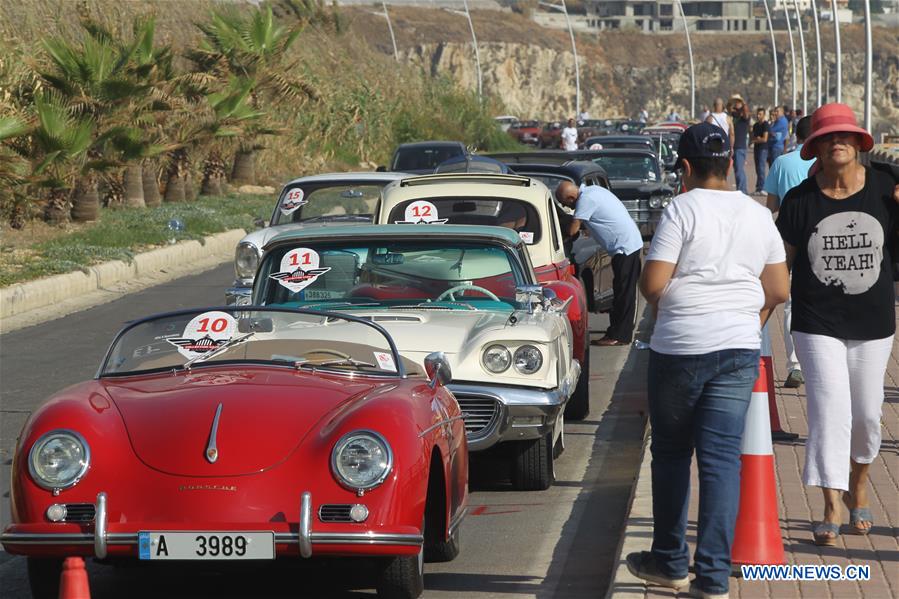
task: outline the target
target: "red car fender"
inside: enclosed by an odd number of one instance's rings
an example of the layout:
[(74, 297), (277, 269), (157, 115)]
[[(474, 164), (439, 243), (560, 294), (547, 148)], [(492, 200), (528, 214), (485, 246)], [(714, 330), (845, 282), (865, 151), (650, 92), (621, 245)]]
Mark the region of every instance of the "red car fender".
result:
[(569, 297), (573, 298), (567, 309), (568, 318), (572, 328), (573, 340), (573, 357), (583, 363), (587, 345), (589, 343), (588, 314), (586, 296), (582, 285), (579, 280), (570, 281), (566, 280), (556, 280), (543, 283), (544, 287), (553, 290), (561, 301), (566, 301)]

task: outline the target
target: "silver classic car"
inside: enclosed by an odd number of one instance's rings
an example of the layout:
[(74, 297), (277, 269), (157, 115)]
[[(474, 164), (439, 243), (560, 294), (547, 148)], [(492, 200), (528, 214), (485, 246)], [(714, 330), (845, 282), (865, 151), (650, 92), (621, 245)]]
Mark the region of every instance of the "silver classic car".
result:
[[(384, 327), (394, 339), (402, 359), (421, 365), (431, 352), (443, 351), (455, 377), (448, 387), (461, 405), (470, 451), (480, 451), (504, 442), (515, 446), (509, 455), (513, 487), (522, 490), (546, 489), (554, 480), (553, 459), (562, 449), (565, 407), (576, 386), (582, 369), (572, 353), (572, 333), (566, 312), (568, 304), (538, 285), (527, 248), (516, 231), (499, 227), (429, 224), (424, 225), (334, 226), (309, 227), (276, 236), (266, 247), (253, 292), (254, 305), (289, 306), (344, 312), (370, 320)], [(390, 355), (374, 353), (369, 362), (396, 369)], [(349, 356), (334, 355), (335, 360), (349, 361)], [(341, 335), (336, 326), (331, 336)]]
[(403, 173), (385, 172), (352, 172), (323, 174), (299, 178), (286, 184), (281, 191), (268, 226), (247, 234), (238, 244), (235, 254), (235, 281), (225, 293), (226, 305), (249, 304), (255, 275), (265, 244), (279, 233), (300, 228), (306, 225), (318, 223), (360, 224), (371, 223), (377, 213), (381, 189), (390, 182), (409, 176)]

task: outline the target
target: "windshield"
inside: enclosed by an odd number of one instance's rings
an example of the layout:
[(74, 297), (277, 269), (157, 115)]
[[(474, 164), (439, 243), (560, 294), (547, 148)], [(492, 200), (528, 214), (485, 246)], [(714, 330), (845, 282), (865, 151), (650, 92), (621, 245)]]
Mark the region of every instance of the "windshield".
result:
[(393, 171), (432, 170), (451, 157), (465, 155), (463, 148), (455, 145), (447, 146), (413, 147), (397, 149), (392, 168)]
[(522, 174), (542, 182), (554, 194), (556, 189), (562, 181), (572, 181), (572, 178), (559, 175), (540, 173), (525, 173), (516, 171), (518, 174)]
[(304, 189), (302, 185), (286, 186), (282, 192), (279, 203), (271, 224), (276, 225), (294, 222), (317, 221), (357, 221), (367, 223), (373, 222), (381, 191), (386, 183), (338, 184)]
[(653, 157), (640, 155), (605, 155), (593, 159), (593, 161), (604, 169), (611, 181), (622, 180), (639, 180), (653, 182), (660, 181), (660, 174), (656, 161)]
[(198, 309), (160, 315), (139, 321), (126, 327), (115, 339), (101, 367), (99, 376), (118, 376), (164, 370), (187, 370), (211, 364), (234, 363), (257, 363), (281, 365), (288, 367), (360, 372), (375, 375), (402, 376), (406, 370), (418, 370), (407, 362), (401, 363), (392, 340), (387, 333), (376, 324), (344, 315), (281, 309), (242, 309), (235, 307), (222, 309)]
[(407, 224), (430, 223), (499, 226), (510, 228), (518, 232), (523, 241), (529, 245), (539, 242), (541, 237), (541, 229), (539, 216), (535, 208), (530, 203), (515, 199), (490, 197), (430, 197), (426, 200), (407, 200), (399, 203), (391, 209), (387, 222), (391, 224)]
[(392, 242), (381, 238), (363, 241), (329, 242), (299, 242), (296, 246), (275, 248), (267, 254), (259, 272), (254, 298), (257, 304), (308, 307), (332, 310), (360, 307), (428, 307), (442, 309), (510, 308), (514, 306), (516, 287), (526, 283), (520, 264), (509, 249), (485, 243), (450, 241)]

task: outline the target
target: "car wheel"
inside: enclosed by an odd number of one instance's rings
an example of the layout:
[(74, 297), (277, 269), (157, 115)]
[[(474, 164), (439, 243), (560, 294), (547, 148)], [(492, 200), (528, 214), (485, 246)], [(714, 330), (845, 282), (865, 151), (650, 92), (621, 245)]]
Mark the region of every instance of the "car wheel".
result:
[(548, 489), (554, 481), (553, 446), (553, 434), (551, 432), (542, 438), (537, 440), (516, 442), (512, 476), (513, 489), (521, 491), (540, 490)]
[[(376, 587), (378, 597), (384, 599), (416, 599), (421, 595), (424, 589), (423, 573), (424, 555), (424, 542), (416, 556), (403, 556), (391, 558), (386, 562), (379, 575)], [(425, 523), (423, 520), (422, 526), (423, 538), (425, 530)]]
[(43, 558), (27, 557), (27, 571), (30, 588), (33, 599), (55, 599), (59, 598), (60, 580), (63, 560), (59, 558)]
[(458, 525), (448, 540), (436, 542), (427, 546), (425, 560), (430, 563), (449, 562), (454, 560), (459, 554), (461, 550), (461, 526)]
[(584, 359), (581, 365), (581, 373), (573, 393), (566, 405), (565, 412), (565, 417), (571, 420), (583, 420), (589, 413), (589, 389), (590, 367), (590, 345), (588, 341), (584, 354)]

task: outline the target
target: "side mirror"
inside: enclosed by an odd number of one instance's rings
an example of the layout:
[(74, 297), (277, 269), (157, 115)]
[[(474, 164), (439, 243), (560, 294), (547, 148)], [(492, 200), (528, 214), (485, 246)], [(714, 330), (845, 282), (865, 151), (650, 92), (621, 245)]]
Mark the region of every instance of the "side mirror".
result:
[(543, 288), (542, 291), (545, 304), (547, 309), (559, 312), (565, 311), (573, 299), (573, 296), (569, 297), (564, 301), (558, 298), (558, 294), (551, 288)]
[(677, 173), (673, 172), (668, 172), (665, 176), (666, 182), (671, 185), (675, 185), (677, 183), (678, 177)]
[(382, 165), (378, 165), (376, 169), (376, 172), (387, 172), (387, 167)]
[(427, 355), (424, 360), (424, 366), (426, 374), (429, 380), (429, 387), (434, 388), (438, 385), (443, 386), (447, 385), (452, 379), (451, 369), (447, 360), (443, 352), (434, 352)]
[(516, 294), (515, 298), (517, 303), (522, 306), (527, 306), (527, 310), (529, 314), (533, 314), (534, 303), (542, 303), (544, 296), (544, 289), (539, 285), (524, 285), (516, 287)]

